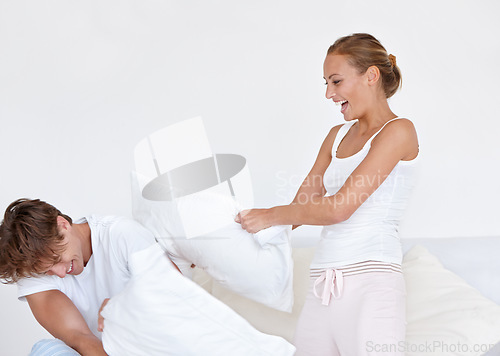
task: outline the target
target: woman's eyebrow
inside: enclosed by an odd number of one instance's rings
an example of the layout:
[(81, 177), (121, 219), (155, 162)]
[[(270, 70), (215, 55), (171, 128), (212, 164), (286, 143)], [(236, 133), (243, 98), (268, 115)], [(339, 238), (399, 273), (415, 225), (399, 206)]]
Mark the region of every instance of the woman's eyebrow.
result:
[[(335, 74), (331, 74), (329, 77), (328, 75), (328, 79), (332, 79), (331, 78), (336, 75), (340, 75), (341, 74), (333, 73)], [(324, 77), (322, 78), (326, 80), (326, 78)]]

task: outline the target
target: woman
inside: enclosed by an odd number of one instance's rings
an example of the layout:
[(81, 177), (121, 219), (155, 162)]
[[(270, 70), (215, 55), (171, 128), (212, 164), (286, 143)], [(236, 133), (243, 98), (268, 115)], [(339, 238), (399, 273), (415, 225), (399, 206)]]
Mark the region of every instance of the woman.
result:
[(379, 41), (369, 34), (355, 34), (338, 39), (329, 49), (324, 64), (324, 77), (327, 86), (326, 98), (331, 99), (338, 105), (347, 123), (332, 128), (323, 143), (315, 163), (290, 205), (244, 211), (236, 218), (245, 230), (253, 233), (273, 225), (324, 225), (321, 238), (311, 265), (311, 286), (297, 326), (295, 341), (298, 355), (403, 355), (405, 328), (405, 287), (401, 269), (402, 255), (398, 232), (398, 225), (414, 183), (415, 162), (418, 155), (418, 143), (416, 131), (410, 120), (399, 117), (391, 111), (387, 99), (397, 91), (401, 82), (401, 75), (394, 56), (388, 54)]

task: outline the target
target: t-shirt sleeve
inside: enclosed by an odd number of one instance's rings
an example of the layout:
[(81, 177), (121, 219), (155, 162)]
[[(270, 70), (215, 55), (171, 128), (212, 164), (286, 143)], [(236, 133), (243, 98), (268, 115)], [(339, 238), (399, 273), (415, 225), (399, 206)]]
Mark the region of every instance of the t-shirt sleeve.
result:
[(55, 278), (60, 278), (55, 276), (42, 276), (38, 277), (23, 278), (17, 282), (18, 292), (18, 299), (22, 301), (26, 301), (26, 296), (45, 291), (52, 290), (61, 290), (61, 286)]

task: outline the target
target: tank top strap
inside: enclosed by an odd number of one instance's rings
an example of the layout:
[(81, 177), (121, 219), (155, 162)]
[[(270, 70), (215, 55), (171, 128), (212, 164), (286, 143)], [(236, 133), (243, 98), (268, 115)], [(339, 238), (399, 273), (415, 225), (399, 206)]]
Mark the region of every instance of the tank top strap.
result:
[(371, 138), (366, 142), (365, 147), (371, 145), (372, 140), (378, 135), (389, 122), (394, 121), (399, 119), (401, 118), (397, 117), (395, 118), (390, 120), (385, 123)]
[(342, 126), (337, 133), (334, 142), (332, 146), (332, 150), (331, 151), (333, 156), (335, 157), (336, 155), (337, 150), (340, 143), (347, 133), (352, 126), (356, 121), (351, 121), (353, 122), (348, 122), (343, 125)]

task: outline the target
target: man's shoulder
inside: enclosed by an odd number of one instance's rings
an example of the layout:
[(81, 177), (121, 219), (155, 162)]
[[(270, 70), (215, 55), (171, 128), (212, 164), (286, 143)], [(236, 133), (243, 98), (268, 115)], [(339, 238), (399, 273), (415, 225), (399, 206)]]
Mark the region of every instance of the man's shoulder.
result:
[(28, 277), (20, 279), (17, 283), (18, 293), (18, 299), (25, 302), (25, 296), (49, 290), (63, 290), (63, 279), (56, 276), (45, 275), (41, 275), (36, 277)]
[(139, 231), (146, 233), (150, 232), (137, 221), (129, 217), (110, 215), (105, 216), (93, 214), (84, 218), (88, 223), (90, 227), (92, 232), (99, 232), (103, 231), (107, 232), (111, 234), (128, 234), (132, 233), (135, 234)]
[(111, 215), (90, 214), (79, 220), (88, 222), (90, 225), (104, 227), (108, 227), (119, 224), (118, 225), (129, 222), (134, 222), (134, 220), (130, 218), (122, 216)]
[(155, 239), (152, 233), (142, 225), (134, 219), (122, 216), (111, 216), (89, 215), (86, 219), (91, 229), (91, 239), (94, 246), (97, 242), (107, 244), (116, 245), (123, 248), (127, 245), (133, 245), (139, 247), (148, 245), (155, 242)]

